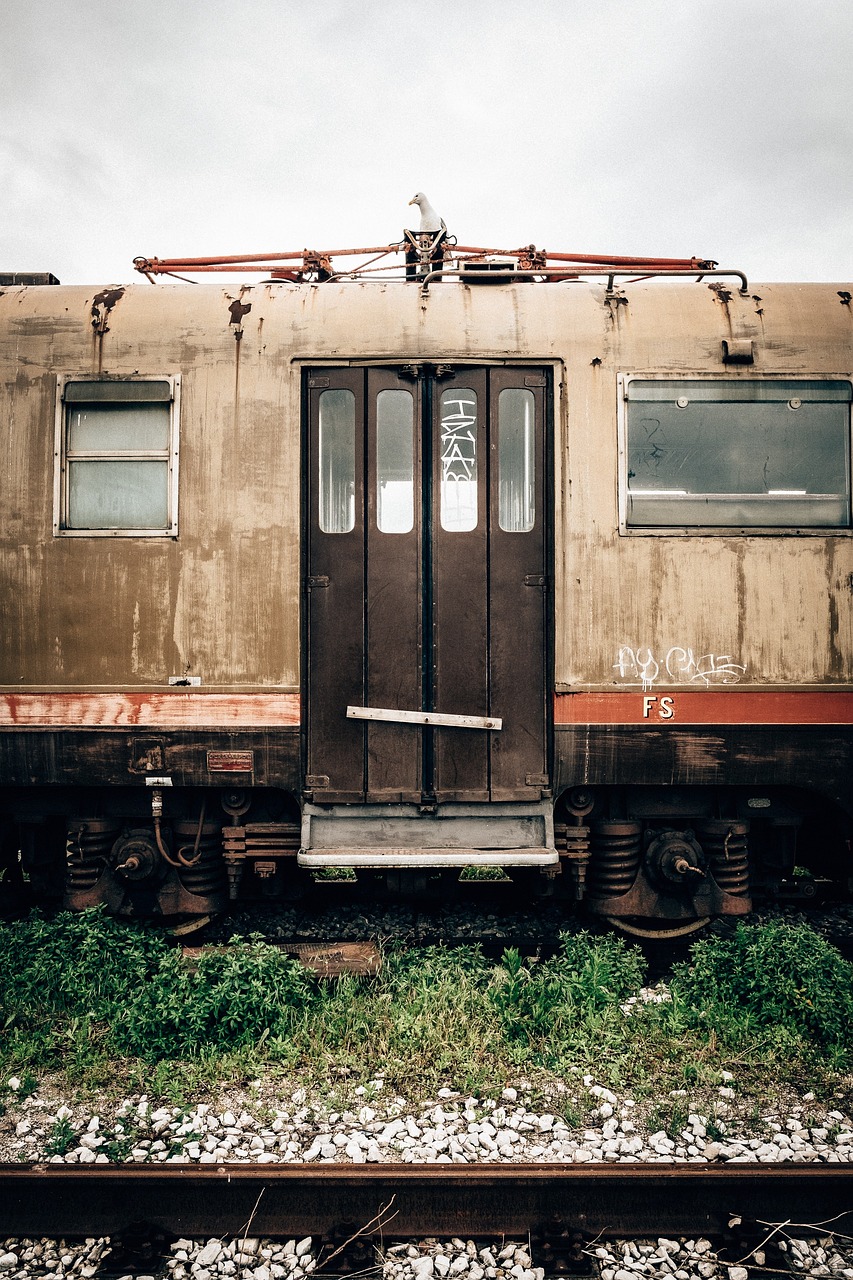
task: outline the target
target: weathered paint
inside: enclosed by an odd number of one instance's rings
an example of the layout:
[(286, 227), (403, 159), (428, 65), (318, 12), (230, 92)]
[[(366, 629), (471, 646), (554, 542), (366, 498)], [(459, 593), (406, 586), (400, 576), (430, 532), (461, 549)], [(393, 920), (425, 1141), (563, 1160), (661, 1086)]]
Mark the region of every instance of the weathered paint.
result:
[(0, 727), (30, 728), (155, 726), (173, 728), (223, 726), (276, 728), (300, 725), (300, 699), (298, 694), (170, 693), (134, 693), (46, 692), (42, 693), (0, 693)]
[[(556, 445), (554, 674), (558, 691), (612, 689), (621, 685), (613, 664), (620, 646), (642, 644), (664, 652), (683, 644), (700, 653), (732, 654), (746, 669), (739, 688), (844, 686), (853, 677), (853, 540), (849, 534), (691, 536), (619, 535), (617, 521), (617, 374), (640, 372), (747, 377), (781, 375), (849, 376), (852, 367), (850, 309), (839, 303), (840, 285), (756, 285), (743, 297), (733, 285), (725, 305), (706, 283), (623, 282), (618, 306), (597, 283), (435, 287), (424, 300), (418, 287), (402, 284), (261, 285), (241, 288), (243, 340), (235, 344), (229, 309), (235, 294), (216, 286), (134, 285), (124, 289), (93, 352), (92, 307), (104, 291), (84, 287), (12, 288), (0, 298), (0, 502), (4, 513), (0, 560), (4, 599), (0, 684), (11, 689), (100, 686), (129, 690), (166, 684), (168, 676), (187, 671), (220, 690), (300, 686), (300, 373), (303, 365), (332, 361), (534, 362), (552, 365), (560, 394), (553, 427)], [(52, 536), (54, 398), (57, 372), (90, 377), (100, 362), (104, 375), (183, 375), (178, 538), (64, 539)], [(722, 340), (753, 341), (756, 363), (745, 370), (722, 364)], [(239, 407), (235, 401), (236, 347), (240, 347)]]

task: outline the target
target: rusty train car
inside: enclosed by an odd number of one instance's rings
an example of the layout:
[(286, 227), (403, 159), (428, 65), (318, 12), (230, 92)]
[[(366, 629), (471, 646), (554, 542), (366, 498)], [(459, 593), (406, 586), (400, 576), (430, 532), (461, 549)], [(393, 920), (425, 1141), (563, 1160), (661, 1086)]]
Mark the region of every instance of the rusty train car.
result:
[(430, 270), (383, 282), (317, 270), (248, 285), (160, 283), (94, 289), (5, 276), (0, 291), (2, 666), (0, 673), (1, 890), (141, 915), (207, 915), (250, 896), (290, 896), (322, 868), (349, 867), (367, 892), (451, 890), (462, 868), (483, 864), (635, 933), (688, 932), (716, 914), (745, 915), (757, 895), (809, 895), (823, 879), (850, 890), (853, 807), (853, 525), (851, 518), (852, 295), (839, 284), (749, 284), (739, 275), (641, 279), (537, 272), (486, 258), (446, 271), (431, 254)]

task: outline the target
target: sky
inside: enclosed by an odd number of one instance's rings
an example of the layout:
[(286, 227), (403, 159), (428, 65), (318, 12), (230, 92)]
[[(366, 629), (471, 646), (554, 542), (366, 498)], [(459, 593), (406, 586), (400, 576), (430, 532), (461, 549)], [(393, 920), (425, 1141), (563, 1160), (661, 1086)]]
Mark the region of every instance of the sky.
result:
[(508, 249), (529, 243), (558, 252), (708, 258), (760, 280), (852, 280), (853, 271), (853, 0), (417, 0), (2, 0), (0, 15), (0, 271), (51, 271), (67, 284), (120, 283), (136, 278), (132, 259), (373, 246), (400, 240), (403, 227), (418, 225), (407, 201), (424, 190), (460, 243)]

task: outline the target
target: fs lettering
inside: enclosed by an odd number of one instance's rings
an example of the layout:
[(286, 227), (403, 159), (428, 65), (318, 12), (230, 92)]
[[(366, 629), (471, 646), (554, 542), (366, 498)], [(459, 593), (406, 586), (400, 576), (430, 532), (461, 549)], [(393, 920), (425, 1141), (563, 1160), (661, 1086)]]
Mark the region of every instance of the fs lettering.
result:
[(675, 717), (674, 699), (669, 696), (658, 697), (653, 695), (643, 696), (643, 719), (651, 718), (654, 709), (661, 720), (671, 720)]

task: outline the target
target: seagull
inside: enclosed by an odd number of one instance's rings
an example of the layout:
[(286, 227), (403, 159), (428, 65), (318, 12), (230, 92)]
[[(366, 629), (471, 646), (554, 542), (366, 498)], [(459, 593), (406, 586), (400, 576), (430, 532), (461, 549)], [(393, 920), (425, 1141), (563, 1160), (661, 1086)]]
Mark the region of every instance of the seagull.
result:
[(434, 233), (440, 231), (448, 231), (445, 222), (435, 210), (426, 195), (422, 192), (417, 192), (409, 203), (411, 205), (416, 205), (420, 208), (421, 218), (420, 231)]

